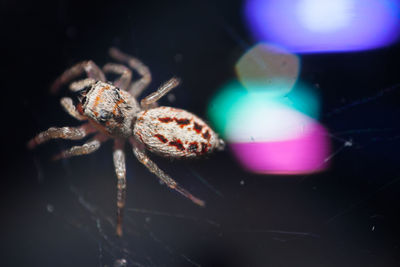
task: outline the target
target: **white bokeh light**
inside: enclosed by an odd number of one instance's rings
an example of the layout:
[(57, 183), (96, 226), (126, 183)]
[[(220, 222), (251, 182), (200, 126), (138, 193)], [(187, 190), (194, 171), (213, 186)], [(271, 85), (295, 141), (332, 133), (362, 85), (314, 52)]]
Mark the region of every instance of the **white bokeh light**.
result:
[(274, 100), (267, 100), (258, 94), (253, 94), (235, 108), (240, 109), (234, 115), (230, 117), (226, 127), (226, 138), (231, 142), (275, 142), (299, 138), (307, 133), (309, 126), (313, 121), (311, 118)]

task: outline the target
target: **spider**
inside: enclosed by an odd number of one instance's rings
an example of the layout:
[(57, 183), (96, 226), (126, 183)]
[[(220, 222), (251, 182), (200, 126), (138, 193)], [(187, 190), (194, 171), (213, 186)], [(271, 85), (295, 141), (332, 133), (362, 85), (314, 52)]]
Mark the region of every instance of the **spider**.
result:
[[(151, 172), (170, 188), (178, 192), (200, 206), (204, 206), (204, 201), (192, 195), (161, 169), (146, 155), (146, 149), (156, 154), (170, 158), (193, 158), (207, 154), (217, 149), (222, 150), (224, 146), (224, 142), (205, 122), (195, 115), (182, 109), (157, 105), (157, 101), (180, 83), (179, 78), (173, 77), (155, 91), (138, 102), (137, 98), (151, 81), (151, 74), (148, 67), (139, 60), (124, 53), (115, 48), (110, 48), (109, 53), (114, 60), (124, 63), (137, 72), (141, 76), (137, 81), (131, 82), (132, 72), (127, 66), (121, 64), (107, 63), (102, 70), (91, 60), (78, 63), (65, 71), (61, 76), (57, 78), (51, 87), (51, 92), (57, 92), (61, 86), (86, 73), (87, 78), (70, 83), (69, 89), (78, 94), (78, 102), (75, 106), (72, 98), (66, 97), (61, 98), (61, 104), (65, 111), (78, 120), (87, 122), (78, 127), (52, 127), (40, 133), (27, 143), (30, 149), (49, 140), (58, 138), (76, 140), (82, 139), (89, 135), (93, 135), (92, 139), (80, 146), (75, 146), (56, 155), (54, 160), (92, 153), (99, 149), (101, 143), (114, 138), (113, 159), (117, 180), (117, 215), (116, 234), (122, 237), (122, 223), (126, 194), (126, 172), (124, 146), (127, 140), (132, 146), (134, 155)], [(119, 77), (112, 83), (105, 79), (105, 73), (113, 73)]]

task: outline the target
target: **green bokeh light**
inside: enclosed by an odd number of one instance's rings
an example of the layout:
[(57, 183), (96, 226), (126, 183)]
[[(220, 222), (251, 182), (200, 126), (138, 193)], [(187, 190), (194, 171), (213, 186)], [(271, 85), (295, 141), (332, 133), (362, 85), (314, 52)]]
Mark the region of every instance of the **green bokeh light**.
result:
[(247, 90), (238, 80), (233, 80), (222, 87), (211, 100), (207, 110), (208, 116), (218, 133), (226, 139), (228, 130), (234, 128), (230, 124), (239, 124), (245, 120), (253, 120), (255, 116), (262, 124), (263, 118), (272, 106), (283, 106), (291, 108), (308, 116), (314, 119), (318, 119), (319, 109), (319, 101), (317, 96), (309, 86), (301, 83), (296, 84), (293, 89), (287, 94), (283, 96), (272, 96), (268, 90)]

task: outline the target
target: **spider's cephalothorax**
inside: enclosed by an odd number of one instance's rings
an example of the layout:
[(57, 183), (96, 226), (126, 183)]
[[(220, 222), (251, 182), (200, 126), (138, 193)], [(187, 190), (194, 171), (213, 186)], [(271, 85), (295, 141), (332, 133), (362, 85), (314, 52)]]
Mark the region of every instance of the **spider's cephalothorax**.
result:
[[(118, 179), (117, 186), (117, 235), (122, 236), (122, 213), (125, 205), (126, 175), (124, 145), (127, 140), (131, 143), (136, 158), (169, 187), (201, 206), (205, 203), (180, 186), (168, 175), (161, 170), (146, 154), (146, 149), (162, 156), (173, 158), (191, 158), (207, 154), (213, 151), (224, 147), (224, 142), (218, 136), (205, 122), (195, 115), (185, 110), (169, 107), (157, 107), (157, 101), (180, 83), (177, 78), (173, 78), (164, 84), (156, 91), (141, 100), (140, 105), (136, 99), (151, 81), (151, 75), (149, 70), (142, 62), (137, 59), (122, 53), (113, 47), (109, 54), (116, 60), (127, 64), (141, 75), (140, 79), (131, 83), (131, 70), (124, 65), (111, 63), (106, 64), (102, 70), (92, 61), (83, 61), (66, 70), (54, 83), (51, 89), (54, 93), (64, 84), (86, 72), (88, 78), (71, 83), (69, 87), (72, 91), (80, 93), (79, 103), (75, 106), (71, 98), (65, 97), (61, 99), (61, 104), (68, 113), (75, 118), (82, 121), (89, 121), (78, 127), (52, 127), (38, 135), (29, 141), (28, 147), (32, 148), (51, 139), (60, 138), (77, 140), (90, 135), (94, 135), (92, 139), (80, 146), (75, 146), (60, 153), (55, 159), (63, 158), (91, 153), (97, 150), (101, 144), (110, 138), (114, 139), (114, 147), (113, 158), (116, 174)], [(104, 73), (113, 73), (121, 76), (113, 83), (107, 82)]]
[(127, 92), (121, 90), (115, 86), (109, 83), (97, 81), (88, 91), (81, 101), (83, 114), (108, 134), (115, 137), (128, 137), (132, 135), (132, 130), (135, 117), (137, 112), (140, 111), (139, 105), (135, 99)]

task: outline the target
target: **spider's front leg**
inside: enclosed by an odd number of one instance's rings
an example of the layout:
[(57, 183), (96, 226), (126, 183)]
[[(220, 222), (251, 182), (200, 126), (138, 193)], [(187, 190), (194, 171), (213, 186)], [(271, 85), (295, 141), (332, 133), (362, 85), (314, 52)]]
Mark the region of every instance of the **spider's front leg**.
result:
[(85, 137), (89, 134), (98, 131), (89, 124), (91, 123), (87, 123), (79, 127), (63, 127), (59, 128), (57, 127), (52, 127), (47, 130), (40, 133), (28, 142), (28, 148), (32, 149), (37, 146), (51, 139), (58, 139), (56, 138), (75, 140), (83, 139)]
[(133, 82), (128, 91), (135, 98), (140, 95), (141, 92), (148, 86), (151, 81), (151, 74), (149, 68), (145, 65), (138, 59), (123, 53), (117, 49), (112, 47), (109, 51), (111, 57), (118, 61), (128, 64), (131, 68), (138, 72), (142, 77), (138, 80), (134, 82)]
[(117, 216), (117, 221), (116, 232), (118, 236), (122, 236), (122, 230), (123, 212), (125, 204), (126, 194), (126, 173), (125, 154), (123, 150), (124, 145), (124, 141), (116, 139), (114, 145), (113, 159), (115, 170), (117, 177)]
[(96, 83), (96, 80), (92, 78), (86, 78), (84, 79), (72, 82), (69, 86), (69, 89), (73, 92), (78, 92), (83, 90), (87, 88), (89, 88)]
[(80, 155), (84, 155), (92, 153), (96, 151), (100, 148), (102, 142), (106, 141), (109, 138), (103, 134), (99, 133), (95, 137), (84, 144), (80, 146), (74, 146), (67, 150), (62, 151), (60, 154), (54, 156), (52, 160), (58, 160), (62, 158), (67, 158)]
[(132, 143), (133, 147), (133, 151), (138, 160), (147, 167), (149, 171), (153, 173), (170, 188), (177, 191), (178, 192), (195, 203), (196, 204), (200, 206), (205, 206), (205, 202), (202, 200), (197, 198), (190, 193), (179, 185), (179, 184), (163, 171), (146, 155), (144, 149), (139, 148), (135, 143)]
[(72, 99), (68, 97), (63, 97), (60, 102), (66, 112), (70, 115), (76, 119), (81, 121), (86, 120), (87, 120), (87, 118), (79, 113), (74, 104)]
[(114, 73), (120, 75), (120, 77), (112, 83), (115, 85), (115, 86), (123, 90), (127, 90), (128, 87), (131, 81), (132, 73), (130, 69), (125, 66), (120, 64), (109, 63), (103, 66), (103, 72), (106, 73)]
[(105, 81), (105, 77), (103, 72), (100, 69), (93, 61), (89, 60), (88, 61), (84, 61), (76, 64), (70, 68), (65, 71), (62, 75), (55, 80), (51, 87), (51, 91), (52, 93), (56, 93), (61, 86), (75, 78), (79, 77), (82, 73), (86, 72), (86, 73), (90, 79), (96, 80)]

